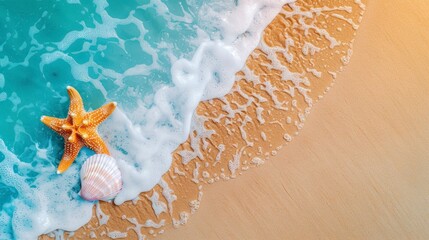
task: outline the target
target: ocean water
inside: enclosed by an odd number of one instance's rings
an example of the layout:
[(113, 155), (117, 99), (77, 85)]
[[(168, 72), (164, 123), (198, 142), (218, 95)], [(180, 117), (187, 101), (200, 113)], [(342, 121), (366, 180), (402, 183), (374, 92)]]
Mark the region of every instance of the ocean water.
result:
[(134, 199), (140, 193), (151, 189), (171, 165), (171, 152), (187, 139), (195, 108), (200, 101), (222, 96), (232, 87), (235, 73), (240, 70), (251, 51), (256, 47), (263, 29), (289, 0), (238, 0), (232, 1), (210, 0), (55, 0), (26, 1), (22, 0), (2, 0), (0, 4), (0, 239), (33, 239), (42, 234), (58, 229), (73, 231), (90, 220), (94, 203), (85, 201), (78, 194), (80, 189), (79, 176), (80, 165), (94, 152), (84, 148), (74, 163), (64, 174), (56, 175), (56, 169), (63, 152), (63, 139), (40, 122), (41, 115), (66, 117), (69, 101), (65, 86), (71, 85), (81, 93), (87, 111), (98, 108), (108, 101), (118, 101), (118, 108), (111, 117), (98, 129), (117, 161), (124, 177), (124, 188), (115, 199), (114, 204)]

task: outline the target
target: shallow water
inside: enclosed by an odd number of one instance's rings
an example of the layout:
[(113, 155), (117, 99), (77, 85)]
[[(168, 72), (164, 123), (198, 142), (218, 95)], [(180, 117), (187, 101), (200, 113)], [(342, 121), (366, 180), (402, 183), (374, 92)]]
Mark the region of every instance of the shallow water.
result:
[(118, 107), (113, 116), (101, 126), (100, 133), (107, 142), (122, 171), (127, 173), (124, 179), (124, 189), (114, 201), (118, 204), (134, 198), (141, 192), (152, 188), (171, 164), (171, 152), (187, 138), (193, 113), (199, 101), (223, 95), (228, 91), (234, 81), (234, 75), (242, 66), (247, 56), (259, 41), (259, 34), (286, 1), (232, 1), (226, 4), (222, 1), (185, 0), (151, 1), (92, 1), (79, 0), (57, 1), (24, 1), (9, 0), (0, 2), (0, 147), (0, 239), (29, 239), (56, 229), (74, 230), (88, 221), (92, 214), (93, 203), (83, 201), (78, 194), (80, 188), (78, 172), (83, 161), (94, 152), (84, 149), (70, 169), (62, 175), (56, 175), (56, 168), (63, 151), (63, 140), (39, 121), (41, 115), (65, 117), (68, 107), (67, 85), (72, 85), (82, 94), (86, 110), (96, 109), (107, 101), (118, 101)]

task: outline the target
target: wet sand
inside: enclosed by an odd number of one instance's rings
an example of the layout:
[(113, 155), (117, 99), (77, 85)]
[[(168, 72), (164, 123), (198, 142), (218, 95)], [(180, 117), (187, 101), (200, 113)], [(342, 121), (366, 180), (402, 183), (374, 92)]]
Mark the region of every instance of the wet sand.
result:
[(396, 0), (392, 1), (369, 1), (364, 18), (354, 43), (354, 52), (350, 63), (338, 77), (332, 89), (320, 103), (316, 104), (299, 135), (285, 148), (259, 168), (251, 170), (233, 182), (220, 182), (206, 188), (203, 204), (186, 226), (173, 231), (168, 231), (159, 239), (429, 239), (429, 147), (429, 16), (429, 2), (422, 0), (410, 2)]

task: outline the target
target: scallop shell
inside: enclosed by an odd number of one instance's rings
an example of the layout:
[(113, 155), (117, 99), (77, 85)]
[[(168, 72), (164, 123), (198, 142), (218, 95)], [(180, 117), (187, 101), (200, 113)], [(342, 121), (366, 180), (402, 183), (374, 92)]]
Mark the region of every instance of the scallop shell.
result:
[(89, 201), (100, 200), (106, 201), (111, 199), (115, 197), (122, 188), (122, 180), (121, 173), (118, 168), (116, 161), (113, 157), (103, 154), (96, 154), (87, 159), (83, 165), (80, 172), (81, 184), (81, 190), (80, 194), (82, 198)]

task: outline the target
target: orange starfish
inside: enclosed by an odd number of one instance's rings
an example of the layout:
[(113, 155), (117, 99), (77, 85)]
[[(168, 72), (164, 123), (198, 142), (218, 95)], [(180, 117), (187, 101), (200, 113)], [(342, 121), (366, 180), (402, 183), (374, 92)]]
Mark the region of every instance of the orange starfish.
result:
[(98, 134), (97, 130), (97, 126), (107, 118), (115, 110), (117, 103), (113, 102), (107, 104), (91, 112), (87, 113), (84, 109), (83, 102), (81, 97), (77, 90), (72, 87), (68, 86), (67, 89), (70, 99), (70, 104), (67, 118), (63, 119), (45, 116), (40, 117), (42, 122), (60, 135), (64, 137), (65, 141), (65, 148), (63, 156), (58, 167), (57, 173), (60, 174), (67, 170), (77, 156), (82, 147), (85, 146), (100, 154), (105, 154), (109, 155), (109, 151), (102, 139)]

